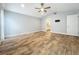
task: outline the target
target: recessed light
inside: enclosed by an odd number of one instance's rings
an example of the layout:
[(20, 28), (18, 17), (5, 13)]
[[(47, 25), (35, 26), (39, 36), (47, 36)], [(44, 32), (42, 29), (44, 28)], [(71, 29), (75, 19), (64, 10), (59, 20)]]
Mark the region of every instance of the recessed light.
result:
[(24, 8), (24, 4), (21, 4), (21, 7)]

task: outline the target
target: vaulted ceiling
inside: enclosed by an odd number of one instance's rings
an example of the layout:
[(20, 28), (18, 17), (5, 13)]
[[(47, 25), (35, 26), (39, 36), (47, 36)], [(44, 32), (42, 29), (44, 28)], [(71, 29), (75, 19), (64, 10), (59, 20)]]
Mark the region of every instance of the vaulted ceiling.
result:
[(37, 9), (34, 8), (38, 7), (42, 7), (40, 5), (40, 3), (24, 3), (24, 7), (22, 9), (21, 4), (22, 3), (4, 3), (3, 6), (4, 4), (4, 9), (7, 10), (19, 13), (31, 16), (37, 17), (41, 18), (40, 17), (47, 15), (51, 13), (58, 12), (66, 12), (79, 10), (79, 3), (45, 3), (44, 7), (45, 6), (50, 6), (52, 7), (48, 10), (46, 11), (48, 12), (43, 15), (40, 14)]

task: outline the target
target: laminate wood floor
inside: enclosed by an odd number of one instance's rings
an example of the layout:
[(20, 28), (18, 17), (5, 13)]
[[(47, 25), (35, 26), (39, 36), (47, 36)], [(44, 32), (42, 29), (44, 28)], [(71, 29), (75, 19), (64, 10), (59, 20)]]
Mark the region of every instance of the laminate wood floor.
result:
[(18, 37), (9, 38), (12, 40), (6, 39), (5, 42), (4, 40), (2, 45), (0, 45), (0, 54), (3, 55), (79, 55), (79, 37), (66, 35), (61, 34), (57, 34), (49, 32), (35, 32), (37, 33), (33, 33), (28, 35), (16, 36)]

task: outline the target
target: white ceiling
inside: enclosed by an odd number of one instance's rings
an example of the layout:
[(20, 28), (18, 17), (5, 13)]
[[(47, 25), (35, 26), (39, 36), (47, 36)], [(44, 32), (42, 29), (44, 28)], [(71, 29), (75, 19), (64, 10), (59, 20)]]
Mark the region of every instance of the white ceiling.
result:
[(21, 7), (21, 3), (5, 3), (4, 6), (5, 9), (11, 11), (23, 14), (36, 17), (41, 17), (49, 14), (55, 12), (66, 12), (79, 10), (79, 3), (45, 3), (45, 6), (51, 6), (51, 9), (48, 9), (48, 12), (46, 14), (42, 15), (38, 12), (39, 11), (34, 8), (39, 7), (40, 7), (40, 3), (27, 3), (23, 4), (26, 6), (23, 8)]

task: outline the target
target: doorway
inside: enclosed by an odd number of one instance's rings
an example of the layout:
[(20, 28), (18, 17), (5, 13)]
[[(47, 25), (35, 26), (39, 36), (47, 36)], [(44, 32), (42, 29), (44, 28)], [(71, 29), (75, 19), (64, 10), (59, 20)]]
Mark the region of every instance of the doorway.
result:
[(52, 20), (48, 19), (46, 21), (46, 30), (45, 28), (46, 32), (51, 32), (51, 21)]

